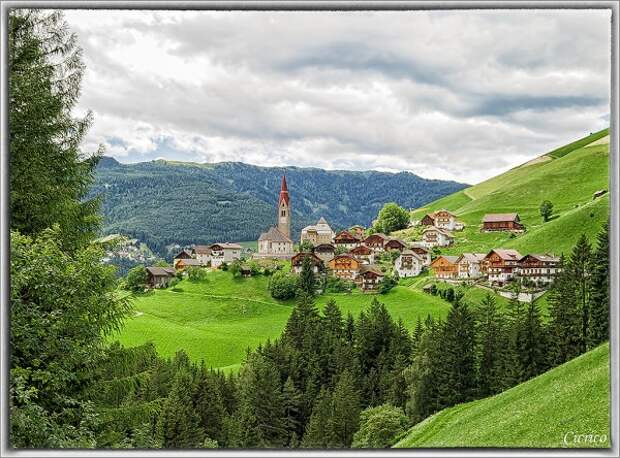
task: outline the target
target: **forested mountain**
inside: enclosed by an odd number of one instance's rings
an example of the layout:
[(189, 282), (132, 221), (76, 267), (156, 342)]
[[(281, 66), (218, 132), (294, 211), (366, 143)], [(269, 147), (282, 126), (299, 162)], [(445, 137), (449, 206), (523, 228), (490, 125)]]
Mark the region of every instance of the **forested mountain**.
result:
[(385, 202), (393, 201), (407, 208), (412, 208), (462, 189), (465, 185), (451, 181), (427, 180), (408, 172), (390, 173), (371, 171), (329, 171), (312, 168), (282, 167), (261, 167), (235, 162), (204, 164), (172, 162), (160, 160), (133, 164), (121, 164), (112, 158), (103, 157), (98, 166), (92, 194), (102, 194), (105, 233), (120, 232), (140, 239), (159, 252), (169, 243), (205, 243), (217, 241), (231, 241), (254, 240), (275, 221), (275, 207), (282, 174), (286, 174), (292, 201), (293, 217), (293, 235), (296, 240), (302, 228), (324, 216), (335, 230), (357, 224), (369, 225)]

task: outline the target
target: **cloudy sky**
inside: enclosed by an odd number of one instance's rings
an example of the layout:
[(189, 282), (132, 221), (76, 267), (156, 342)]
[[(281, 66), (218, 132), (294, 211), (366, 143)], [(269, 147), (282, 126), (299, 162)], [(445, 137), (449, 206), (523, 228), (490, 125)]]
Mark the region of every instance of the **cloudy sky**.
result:
[(159, 158), (200, 162), (240, 161), (260, 165), (294, 165), (331, 169), (409, 171), (425, 177), (476, 183), (609, 124), (610, 68), (610, 12), (593, 10), (384, 12), (287, 12), (129, 11), (73, 10), (65, 13), (70, 26), (78, 35), (87, 67), (78, 112), (92, 109), (95, 119), (84, 146), (88, 151), (103, 143), (107, 154), (123, 162), (141, 162)]

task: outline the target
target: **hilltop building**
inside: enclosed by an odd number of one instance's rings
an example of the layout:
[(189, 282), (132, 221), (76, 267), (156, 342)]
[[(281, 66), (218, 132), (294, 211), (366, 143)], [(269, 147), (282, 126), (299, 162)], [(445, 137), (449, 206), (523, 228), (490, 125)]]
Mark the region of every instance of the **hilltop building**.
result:
[(524, 227), (520, 220), (518, 213), (510, 213), (506, 214), (485, 214), (482, 221), (484, 231), (512, 231), (519, 232), (524, 230)]
[(291, 231), (291, 204), (285, 176), (283, 174), (277, 209), (277, 225), (270, 227), (268, 231), (261, 234), (258, 240), (258, 253), (255, 257), (262, 258), (277, 258), (290, 259), (294, 254), (293, 242), (290, 237)]

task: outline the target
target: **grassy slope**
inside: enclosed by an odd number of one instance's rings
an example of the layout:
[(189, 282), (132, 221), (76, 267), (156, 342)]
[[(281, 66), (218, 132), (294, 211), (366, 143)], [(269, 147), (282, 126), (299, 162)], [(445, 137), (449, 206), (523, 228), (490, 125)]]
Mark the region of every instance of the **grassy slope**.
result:
[[(209, 273), (205, 282), (182, 281), (178, 286), (182, 291), (158, 290), (135, 299), (135, 316), (127, 322), (121, 333), (113, 337), (126, 346), (139, 345), (148, 341), (153, 341), (161, 355), (170, 356), (182, 348), (196, 361), (204, 359), (208, 366), (232, 369), (236, 369), (243, 358), (247, 347), (254, 348), (261, 343), (279, 336), (283, 330), (292, 308), (292, 302), (279, 302), (271, 298), (267, 290), (268, 278), (262, 276), (234, 279), (230, 273), (218, 271)], [(450, 306), (443, 300), (403, 286), (398, 286), (385, 295), (367, 295), (357, 292), (350, 294), (331, 294), (320, 296), (317, 302), (320, 309), (333, 297), (345, 315), (349, 312), (356, 316), (376, 297), (386, 305), (395, 319), (402, 318), (409, 329), (414, 327), (418, 317), (424, 318), (429, 314), (438, 317), (445, 317)]]
[[(553, 151), (537, 160), (530, 162), (484, 182), (433, 202), (412, 212), (414, 218), (419, 219), (429, 211), (445, 207), (455, 213), (468, 225), (463, 232), (455, 232), (456, 244), (441, 251), (446, 254), (456, 254), (467, 251), (486, 251), (493, 247), (513, 247), (525, 252), (550, 251), (558, 254), (569, 250), (582, 232), (591, 237), (597, 233), (609, 210), (608, 196), (592, 202), (592, 193), (600, 189), (608, 189), (608, 144), (586, 146), (608, 134), (608, 128), (597, 133)], [(492, 212), (518, 212), (529, 230), (515, 238), (507, 233), (481, 233), (479, 229), (483, 215)], [(554, 203), (555, 218), (543, 225), (539, 213), (540, 202), (546, 198)], [(413, 234), (413, 230), (407, 230), (400, 234), (406, 237)]]
[[(452, 447), (524, 447), (557, 448), (566, 447), (563, 440), (565, 433), (610, 435), (609, 345), (605, 344), (565, 364), (496, 396), (460, 405), (444, 410), (413, 427), (396, 446), (400, 448)], [(610, 447), (608, 439), (606, 443), (594, 445), (600, 447)]]

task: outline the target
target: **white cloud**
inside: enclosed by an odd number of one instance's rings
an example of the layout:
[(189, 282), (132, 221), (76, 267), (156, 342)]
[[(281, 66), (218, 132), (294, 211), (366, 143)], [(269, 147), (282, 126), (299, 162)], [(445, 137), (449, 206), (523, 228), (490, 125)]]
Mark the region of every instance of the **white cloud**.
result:
[(93, 109), (95, 121), (84, 146), (92, 149), (105, 143), (108, 154), (128, 163), (159, 158), (212, 162), (234, 160), (261, 165), (291, 165), (346, 169), (407, 170), (428, 177), (475, 183), (579, 137), (608, 125), (610, 66), (610, 15), (606, 10), (540, 10), (400, 12), (254, 12), (66, 10), (67, 21), (78, 34), (87, 67), (78, 111)]

